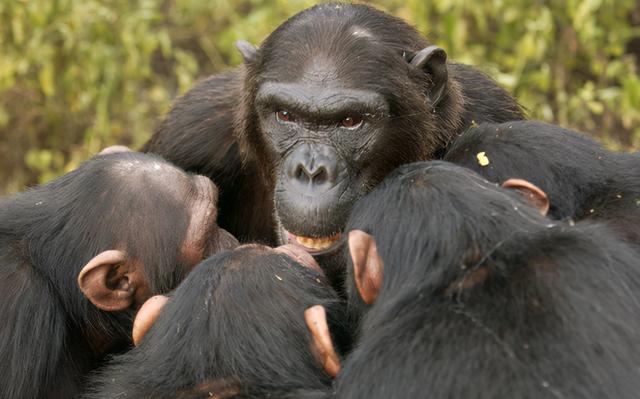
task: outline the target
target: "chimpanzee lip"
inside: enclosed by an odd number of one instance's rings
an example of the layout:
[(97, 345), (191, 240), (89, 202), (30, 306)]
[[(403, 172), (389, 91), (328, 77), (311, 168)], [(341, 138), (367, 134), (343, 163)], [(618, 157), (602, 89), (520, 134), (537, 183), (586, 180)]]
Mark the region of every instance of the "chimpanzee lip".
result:
[(340, 244), (341, 233), (338, 232), (327, 237), (307, 237), (294, 234), (283, 228), (283, 238), (286, 243), (295, 245), (302, 248), (309, 253), (313, 255), (318, 255), (330, 252), (336, 249)]

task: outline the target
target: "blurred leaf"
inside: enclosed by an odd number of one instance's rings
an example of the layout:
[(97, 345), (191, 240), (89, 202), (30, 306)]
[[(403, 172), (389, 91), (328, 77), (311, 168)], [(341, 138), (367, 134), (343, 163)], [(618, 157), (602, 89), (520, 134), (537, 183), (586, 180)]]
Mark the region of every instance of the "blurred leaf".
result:
[[(119, 144), (138, 146), (145, 142), (175, 97), (189, 89), (198, 78), (227, 69), (242, 62), (234, 44), (239, 38), (258, 44), (287, 18), (317, 2), (310, 0), (114, 0), (40, 0), (0, 1), (0, 192), (11, 192), (71, 170), (106, 145)], [(569, 0), (565, 1), (485, 0), (470, 2), (463, 0), (366, 0), (371, 4), (407, 20), (435, 43), (444, 47), (452, 61), (477, 65), (515, 95), (533, 117), (596, 134), (611, 148), (640, 149), (640, 81), (637, 58), (627, 47), (632, 39), (640, 40), (640, 25), (636, 0)]]
[(46, 64), (39, 70), (38, 77), (42, 90), (47, 97), (52, 97), (55, 93), (55, 88), (56, 90), (54, 79), (54, 68), (52, 64)]

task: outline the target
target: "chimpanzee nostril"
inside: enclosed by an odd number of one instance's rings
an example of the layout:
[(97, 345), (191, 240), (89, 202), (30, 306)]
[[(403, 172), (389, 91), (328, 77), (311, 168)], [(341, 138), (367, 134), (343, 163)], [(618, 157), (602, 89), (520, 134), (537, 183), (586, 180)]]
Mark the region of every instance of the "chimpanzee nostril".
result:
[(329, 175), (327, 169), (322, 165), (317, 167), (310, 171), (306, 166), (302, 164), (297, 164), (294, 174), (294, 178), (299, 181), (305, 183), (309, 183), (318, 185), (327, 182), (329, 179)]
[(320, 166), (322, 167), (317, 168), (315, 172), (313, 174), (311, 178), (313, 184), (324, 184), (328, 179), (329, 178), (327, 170), (324, 166)]
[(302, 182), (307, 182), (311, 179), (308, 172), (304, 166), (304, 165), (299, 164), (296, 168), (294, 175), (294, 178)]

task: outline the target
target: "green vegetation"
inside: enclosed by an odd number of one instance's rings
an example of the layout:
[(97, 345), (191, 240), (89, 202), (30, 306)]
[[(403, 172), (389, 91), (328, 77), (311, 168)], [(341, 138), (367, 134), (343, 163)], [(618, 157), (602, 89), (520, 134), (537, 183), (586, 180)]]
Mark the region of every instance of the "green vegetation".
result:
[[(312, 1), (254, 0), (0, 0), (0, 194), (20, 190), (26, 185), (44, 181), (73, 168), (103, 147), (116, 143), (139, 147), (149, 136), (174, 97), (189, 89), (195, 80), (241, 62), (233, 44), (238, 38), (260, 43), (282, 20), (311, 5)], [(450, 59), (479, 66), (516, 95), (534, 118), (550, 121), (598, 135), (609, 147), (619, 149), (640, 149), (640, 78), (636, 56), (640, 58), (640, 0), (578, 0), (556, 1), (508, 0), (380, 0), (371, 3), (413, 23), (419, 30), (448, 51)]]

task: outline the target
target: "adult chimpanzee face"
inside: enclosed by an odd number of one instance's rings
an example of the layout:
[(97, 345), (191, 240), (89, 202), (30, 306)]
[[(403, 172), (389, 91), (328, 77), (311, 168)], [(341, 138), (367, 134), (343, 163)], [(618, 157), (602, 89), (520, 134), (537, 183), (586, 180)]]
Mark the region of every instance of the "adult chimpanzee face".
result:
[(368, 145), (380, 134), (382, 123), (388, 113), (388, 105), (384, 97), (373, 91), (345, 88), (338, 81), (327, 85), (304, 78), (298, 82), (290, 83), (269, 82), (261, 87), (257, 99), (263, 131), (279, 160), (276, 175), (275, 205), (282, 228), (283, 240), (288, 240), (304, 246), (312, 252), (325, 251), (332, 248), (338, 237), (353, 202), (365, 193), (369, 178), (366, 167), (372, 155)]

